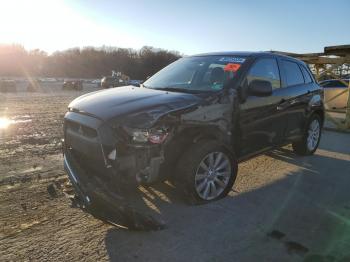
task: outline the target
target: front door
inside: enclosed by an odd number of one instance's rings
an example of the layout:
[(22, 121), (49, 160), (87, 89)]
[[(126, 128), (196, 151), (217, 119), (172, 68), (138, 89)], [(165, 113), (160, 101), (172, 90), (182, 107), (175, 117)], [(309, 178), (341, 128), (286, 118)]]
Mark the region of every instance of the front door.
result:
[[(240, 149), (240, 157), (244, 157), (269, 148), (280, 143), (282, 141), (287, 122), (284, 111), (279, 110), (279, 105), (284, 102), (284, 98), (281, 86), (281, 79), (278, 64), (276, 59), (272, 57), (268, 57), (264, 58), (260, 58), (254, 62), (243, 81), (242, 88), (248, 88), (246, 101), (240, 105), (240, 130), (241, 134)], [(272, 95), (263, 97), (254, 96), (249, 94), (249, 83), (254, 80), (264, 80), (270, 82), (273, 88)]]

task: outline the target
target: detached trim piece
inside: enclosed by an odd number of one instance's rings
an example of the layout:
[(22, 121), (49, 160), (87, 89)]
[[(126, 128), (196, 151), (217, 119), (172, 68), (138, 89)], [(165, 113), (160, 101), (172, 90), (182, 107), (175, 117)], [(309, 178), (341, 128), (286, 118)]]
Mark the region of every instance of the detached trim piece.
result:
[(80, 187), (80, 183), (78, 179), (70, 165), (66, 155), (64, 155), (64, 167), (67, 173), (69, 178), (72, 183), (78, 194), (78, 195), (84, 199), (84, 203), (88, 205), (92, 202), (91, 201), (90, 197), (83, 193), (83, 191)]
[(67, 159), (66, 155), (64, 155), (64, 166), (69, 176), (72, 177), (72, 178), (76, 184), (78, 184), (78, 180), (75, 175), (70, 166)]

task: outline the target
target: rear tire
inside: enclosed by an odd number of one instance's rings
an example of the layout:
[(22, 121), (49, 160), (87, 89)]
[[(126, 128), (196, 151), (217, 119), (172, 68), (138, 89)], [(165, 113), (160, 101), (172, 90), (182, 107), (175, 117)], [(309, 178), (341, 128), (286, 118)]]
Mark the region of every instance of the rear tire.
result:
[(315, 114), (313, 114), (309, 120), (307, 126), (307, 127), (301, 140), (296, 142), (292, 143), (293, 150), (296, 154), (305, 156), (307, 155), (311, 155), (317, 150), (321, 137), (322, 125), (322, 121), (319, 115)]
[(232, 187), (236, 178), (238, 166), (237, 161), (234, 155), (216, 141), (203, 141), (195, 144), (182, 156), (178, 163), (177, 174), (178, 185), (185, 194), (186, 200), (191, 204), (202, 204), (220, 199), (224, 197), (228, 194)]

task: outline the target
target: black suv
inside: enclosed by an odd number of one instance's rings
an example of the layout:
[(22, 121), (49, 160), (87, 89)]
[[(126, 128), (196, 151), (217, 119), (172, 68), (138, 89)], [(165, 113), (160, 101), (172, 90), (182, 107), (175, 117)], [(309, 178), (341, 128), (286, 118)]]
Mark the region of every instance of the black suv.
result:
[(69, 106), (69, 111), (65, 114), (64, 135), (65, 139), (64, 152), (64, 160), (65, 168), (78, 194), (86, 205), (94, 202), (97, 187), (104, 186), (104, 192), (122, 185), (148, 184), (169, 179), (175, 183), (193, 203), (202, 203), (219, 199), (227, 195), (236, 178), (238, 163), (271, 149), (291, 143), (295, 152), (301, 155), (312, 155), (319, 145), (324, 118), (324, 112), (321, 91), (306, 64), (293, 58), (266, 52), (224, 52), (198, 55), (182, 58), (166, 67), (147, 80), (140, 88), (129, 86), (90, 93), (77, 98)]

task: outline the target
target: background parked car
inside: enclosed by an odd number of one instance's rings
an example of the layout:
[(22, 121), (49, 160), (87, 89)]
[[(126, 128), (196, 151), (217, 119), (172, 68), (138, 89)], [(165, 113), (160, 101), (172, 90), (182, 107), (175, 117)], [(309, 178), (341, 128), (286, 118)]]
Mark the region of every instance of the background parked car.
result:
[(130, 80), (128, 84), (131, 85), (138, 87), (140, 87), (140, 86), (143, 81), (141, 80)]
[(58, 80), (54, 78), (42, 78), (41, 81), (44, 82), (55, 82)]
[[(344, 109), (347, 107), (347, 103), (349, 96), (349, 92), (345, 92), (343, 91), (347, 88), (349, 88), (349, 79), (342, 79), (342, 82), (338, 79), (334, 79), (332, 80), (328, 80), (322, 81), (319, 83), (322, 88), (323, 86), (324, 92), (324, 99), (326, 108), (331, 109)], [(332, 100), (331, 99), (341, 93), (342, 91), (344, 93)], [(347, 83), (347, 85), (344, 84)]]
[(101, 87), (104, 88), (109, 88), (122, 86), (127, 85), (127, 83), (126, 81), (122, 79), (117, 77), (107, 76), (108, 77), (103, 77), (101, 81)]
[(126, 75), (121, 72), (117, 72), (113, 70), (111, 76), (106, 76), (102, 78), (101, 83), (101, 87), (104, 88), (108, 88), (124, 86), (128, 85), (130, 80), (130, 77)]
[(102, 86), (101, 85), (101, 79), (95, 79), (91, 81), (91, 84), (93, 84), (97, 86), (98, 87)]
[(83, 89), (83, 84), (81, 80), (74, 80), (72, 81), (64, 81), (62, 88), (64, 90), (79, 90), (79, 91)]
[(30, 79), (28, 84), (27, 87), (27, 92), (36, 92), (40, 90), (40, 80), (38, 79)]
[(5, 92), (3, 93), (10, 92), (17, 92), (17, 88), (16, 83), (14, 80), (0, 80), (0, 92)]

